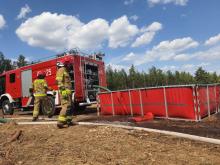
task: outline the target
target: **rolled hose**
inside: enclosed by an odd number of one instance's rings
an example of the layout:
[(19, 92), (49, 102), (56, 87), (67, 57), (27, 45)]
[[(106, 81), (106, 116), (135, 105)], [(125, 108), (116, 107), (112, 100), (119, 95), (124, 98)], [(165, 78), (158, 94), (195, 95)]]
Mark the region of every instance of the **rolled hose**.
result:
[(106, 91), (110, 92), (112, 91), (107, 88), (102, 86), (96, 85), (92, 85), (92, 87), (101, 89)]
[(0, 123), (6, 123), (10, 121), (8, 119), (0, 118)]

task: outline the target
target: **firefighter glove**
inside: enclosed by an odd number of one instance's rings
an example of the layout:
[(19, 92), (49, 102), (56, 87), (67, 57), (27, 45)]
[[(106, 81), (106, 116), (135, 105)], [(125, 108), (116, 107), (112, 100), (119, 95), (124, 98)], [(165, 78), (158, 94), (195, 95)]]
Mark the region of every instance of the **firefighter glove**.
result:
[(61, 94), (63, 98), (67, 98), (68, 96), (68, 94), (66, 90), (62, 90), (61, 93)]
[(70, 95), (71, 94), (71, 90), (65, 89), (67, 90), (63, 90), (62, 89), (61, 94), (63, 98), (67, 98), (69, 94)]

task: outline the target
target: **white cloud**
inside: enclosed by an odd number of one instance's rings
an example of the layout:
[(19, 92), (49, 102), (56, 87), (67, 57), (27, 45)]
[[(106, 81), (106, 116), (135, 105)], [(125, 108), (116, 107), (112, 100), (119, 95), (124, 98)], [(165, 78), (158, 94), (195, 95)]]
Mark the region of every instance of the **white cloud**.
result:
[(159, 4), (165, 4), (172, 3), (176, 5), (183, 6), (185, 6), (187, 4), (188, 0), (148, 0), (148, 4), (151, 6), (153, 6)]
[(6, 23), (5, 19), (4, 19), (3, 15), (0, 14), (0, 29), (3, 29), (5, 27)]
[(185, 71), (192, 73), (193, 70), (194, 72), (197, 68), (202, 67), (206, 67), (210, 65), (210, 63), (204, 62), (197, 64), (191, 64), (193, 63), (189, 64), (183, 64), (181, 67), (180, 65), (178, 70)]
[(132, 47), (140, 47), (138, 46), (149, 44), (153, 39), (155, 35), (155, 32), (147, 32), (145, 33), (136, 39), (134, 43), (133, 42)]
[(179, 54), (173, 57), (173, 59), (177, 61), (187, 61), (192, 58), (190, 57), (192, 56), (190, 56), (186, 54)]
[(158, 30), (162, 29), (162, 25), (158, 22), (154, 22), (150, 25), (139, 29), (136, 25), (130, 23), (126, 15), (116, 19), (110, 24), (104, 19), (98, 18), (86, 23), (81, 22), (76, 16), (53, 13), (48, 12), (44, 12), (39, 15), (29, 18), (18, 27), (16, 31), (17, 36), (24, 42), (31, 46), (44, 48), (50, 50), (58, 52), (74, 48), (78, 48), (84, 50), (91, 50), (100, 49), (107, 40), (110, 48), (126, 47), (132, 43), (134, 38), (139, 34), (141, 35), (136, 40), (131, 46), (136, 47), (141, 45), (148, 44), (153, 39), (155, 35)]
[(114, 48), (127, 46), (131, 40), (139, 31), (138, 27), (135, 25), (130, 24), (129, 20), (128, 20), (127, 16), (123, 16), (113, 21), (109, 29), (109, 47)]
[(20, 12), (18, 16), (17, 14), (17, 19), (21, 19), (26, 18), (26, 15), (32, 11), (30, 7), (26, 4), (25, 5), (25, 6), (20, 9)]
[[(106, 33), (108, 30), (108, 22), (102, 19), (96, 19), (94, 20), (93, 20), (81, 27), (81, 29), (77, 30), (77, 32), (74, 31), (70, 32), (70, 36), (72, 36), (68, 38), (68, 49), (70, 49), (76, 47), (87, 49), (100, 48), (103, 41), (108, 38), (108, 34)], [(97, 30), (98, 29), (100, 30)]]
[(57, 51), (57, 52), (77, 47), (81, 49), (88, 50), (92, 49), (93, 50), (102, 47), (104, 42), (108, 40), (108, 46), (111, 48), (125, 47), (125, 46), (129, 45), (132, 40), (140, 31), (140, 30), (137, 26), (130, 23), (126, 15), (114, 20), (110, 25), (106, 20), (99, 18), (92, 20), (86, 24), (82, 22), (78, 18), (74, 16), (54, 13), (47, 12), (43, 12), (43, 13), (34, 17), (29, 18), (18, 27), (16, 31), (17, 36), (23, 41), (28, 43), (30, 46), (41, 47), (50, 50)]
[[(187, 38), (183, 38), (175, 39), (171, 41), (163, 41), (159, 43), (159, 44), (155, 46), (150, 50), (149, 50), (142, 54), (134, 54), (132, 58), (132, 62), (136, 65), (140, 65), (146, 63), (147, 63), (158, 60), (159, 61), (175, 60), (179, 60), (184, 58), (186, 60), (191, 58), (193, 57), (187, 57), (187, 54), (183, 55), (181, 52), (189, 49), (197, 47), (200, 44), (189, 37), (185, 37)], [(127, 56), (123, 57), (126, 59)], [(129, 59), (128, 57), (127, 60)]]
[(130, 15), (130, 20), (136, 21), (140, 18), (136, 15), (132, 15), (131, 17)]
[[(176, 68), (173, 67), (173, 69), (185, 71), (184, 70), (191, 72), (190, 67), (192, 71), (201, 66), (204, 67), (211, 65), (211, 62), (220, 60), (220, 45), (215, 46), (203, 51), (196, 51), (193, 53), (185, 53), (186, 50), (197, 47), (198, 43), (189, 37), (186, 38), (178, 39), (177, 39), (170, 41), (163, 41), (161, 42), (150, 50), (149, 50), (144, 53), (137, 54), (133, 52), (130, 53), (121, 58), (122, 60), (120, 61), (124, 61), (132, 63), (136, 65), (136, 66), (147, 63), (157, 61), (177, 61), (182, 62), (186, 61), (193, 60), (198, 63), (198, 62), (202, 62), (199, 64), (187, 64), (180, 66), (176, 66)], [(166, 65), (164, 69), (162, 66), (163, 70), (172, 70), (167, 66)]]
[(168, 65), (170, 66), (167, 65), (160, 68), (160, 69), (166, 72), (167, 71), (169, 70), (173, 72), (177, 70), (178, 69), (177, 66), (173, 65)]
[(212, 47), (207, 50), (203, 51), (200, 51), (192, 54), (193, 58), (195, 58), (201, 60), (211, 61), (216, 60), (220, 60), (220, 46), (218, 45), (219, 46)]
[(130, 5), (134, 3), (134, 0), (125, 0), (124, 3), (124, 5)]
[(77, 47), (81, 49), (94, 49), (101, 46), (102, 41), (106, 39), (108, 32), (108, 22), (102, 19), (96, 19), (91, 21), (87, 24), (82, 23), (77, 17), (73, 16), (69, 16), (67, 15), (47, 12), (43, 12), (43, 13), (37, 16), (28, 19), (23, 23), (19, 27), (16, 31), (17, 36), (23, 41), (28, 43), (29, 45), (37, 47), (41, 47), (49, 50), (58, 51), (63, 51), (63, 50)]
[(190, 64), (177, 65), (179, 66), (173, 65), (166, 65), (160, 68), (161, 70), (166, 71), (171, 70), (169, 71), (174, 72), (178, 70), (179, 71), (183, 71), (188, 72), (192, 74), (194, 74), (195, 70), (199, 67), (203, 67), (203, 68), (211, 65), (209, 64), (211, 63), (204, 63), (196, 64), (188, 63)]
[(107, 66), (111, 66), (113, 70), (119, 70), (123, 69), (127, 72), (129, 69), (129, 67), (124, 65), (121, 65), (110, 63), (108, 64), (107, 65)]
[(161, 30), (162, 28), (162, 24), (158, 22), (153, 22), (152, 24), (145, 28), (142, 28), (141, 31), (144, 32), (145, 32), (145, 33), (138, 37), (132, 45), (132, 47), (137, 47), (143, 45), (149, 44), (153, 39), (157, 31)]
[(123, 58), (122, 60), (125, 61), (130, 61), (135, 59), (136, 57), (136, 55), (132, 52), (130, 53)]
[(220, 32), (218, 35), (211, 37), (207, 40), (205, 41), (205, 45), (209, 45), (207, 46), (213, 45), (220, 42)]
[(142, 32), (147, 32), (151, 31), (155, 32), (162, 29), (162, 24), (158, 22), (153, 22), (152, 24), (148, 26), (141, 29)]
[(196, 67), (196, 65), (194, 64), (185, 64), (183, 65), (178, 69), (186, 71), (184, 70), (190, 70)]
[(158, 45), (153, 49), (160, 51), (171, 51), (180, 52), (187, 49), (192, 48), (198, 47), (199, 43), (195, 41), (190, 37), (186, 37), (184, 38), (175, 39), (171, 41), (166, 40), (168, 41), (163, 41), (158, 44), (160, 45)]

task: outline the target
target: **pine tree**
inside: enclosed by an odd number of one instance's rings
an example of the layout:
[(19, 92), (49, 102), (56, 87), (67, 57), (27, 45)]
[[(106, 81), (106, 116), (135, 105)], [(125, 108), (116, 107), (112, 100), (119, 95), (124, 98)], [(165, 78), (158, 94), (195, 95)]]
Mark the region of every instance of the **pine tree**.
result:
[(0, 54), (0, 73), (3, 73), (5, 71), (12, 70), (13, 68), (12, 63), (10, 59), (6, 59), (3, 53), (1, 51)]
[(129, 74), (128, 78), (129, 82), (129, 88), (135, 88), (136, 86), (135, 87), (136, 80), (136, 76), (137, 76), (134, 65), (133, 64), (129, 70)]
[(26, 66), (28, 63), (25, 58), (25, 56), (21, 55), (20, 54), (17, 60), (17, 65), (19, 68), (23, 66)]
[(209, 80), (209, 76), (207, 72), (201, 67), (199, 67), (196, 71), (195, 75), (195, 79), (197, 84), (206, 84), (210, 83)]

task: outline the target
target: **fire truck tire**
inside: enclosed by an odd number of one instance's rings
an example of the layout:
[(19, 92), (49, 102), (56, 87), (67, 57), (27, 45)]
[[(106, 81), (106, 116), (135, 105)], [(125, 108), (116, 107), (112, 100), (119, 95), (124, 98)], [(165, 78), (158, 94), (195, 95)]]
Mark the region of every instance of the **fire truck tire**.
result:
[(43, 114), (44, 115), (49, 117), (50, 118), (54, 115), (56, 110), (55, 109), (55, 101), (53, 97), (52, 96), (48, 96), (46, 100), (44, 102), (42, 108), (41, 106), (41, 111)]
[(12, 115), (14, 113), (14, 109), (13, 109), (12, 105), (9, 100), (4, 100), (2, 103), (2, 111), (4, 115)]

